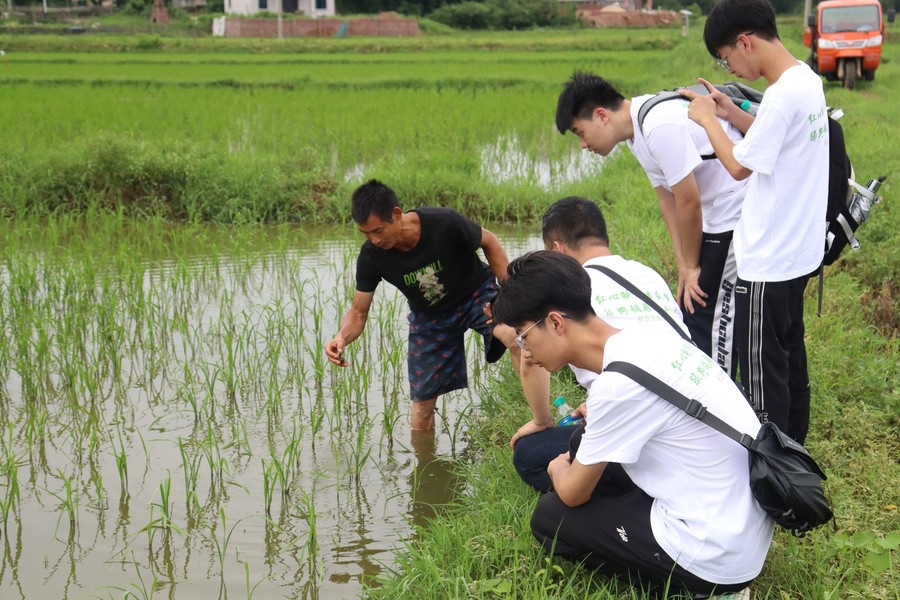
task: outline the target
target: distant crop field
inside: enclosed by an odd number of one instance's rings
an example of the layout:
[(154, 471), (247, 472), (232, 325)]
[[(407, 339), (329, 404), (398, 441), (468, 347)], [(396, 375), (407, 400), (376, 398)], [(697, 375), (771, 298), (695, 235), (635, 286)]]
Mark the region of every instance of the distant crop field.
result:
[[(653, 42), (646, 31), (633, 40), (616, 31), (611, 44), (603, 32), (590, 32), (601, 52), (585, 49), (586, 32), (576, 32), (574, 50), (544, 39), (539, 50), (526, 50), (509, 36), (456, 40), (457, 47), (408, 50), (399, 45), (386, 52), (313, 52), (260, 54), (225, 52), (30, 52), (10, 50), (0, 73), (4, 94), (0, 102), (0, 158), (7, 190), (4, 213), (14, 214), (28, 204), (31, 212), (71, 206), (73, 197), (116, 203), (116, 192), (129, 198), (164, 197), (174, 216), (224, 221), (235, 218), (232, 212), (212, 211), (210, 194), (244, 195), (251, 186), (268, 199), (264, 207), (249, 196), (250, 213), (265, 221), (334, 219), (334, 190), (344, 190), (344, 181), (373, 173), (396, 173), (406, 179), (427, 172), (441, 185), (424, 189), (460, 204), (465, 195), (497, 198), (496, 216), (518, 218), (533, 216), (537, 181), (542, 177), (534, 168), (563, 170), (577, 149), (553, 127), (554, 100), (563, 81), (576, 69), (602, 71), (626, 88), (633, 73), (651, 73), (654, 65), (673, 60), (672, 48), (681, 48), (677, 32), (661, 30)], [(483, 169), (484, 154), (496, 154), (498, 145), (518, 176), (498, 179), (494, 168)], [(511, 187), (531, 198), (514, 209), (503, 189)], [(712, 64), (683, 50), (674, 52), (685, 63)], [(117, 158), (106, 158), (113, 147)]]

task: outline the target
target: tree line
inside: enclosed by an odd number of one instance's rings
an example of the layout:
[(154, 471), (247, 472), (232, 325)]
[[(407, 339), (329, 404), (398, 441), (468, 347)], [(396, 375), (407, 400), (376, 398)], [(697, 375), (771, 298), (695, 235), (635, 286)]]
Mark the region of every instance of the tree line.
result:
[[(396, 12), (406, 16), (425, 17), (457, 29), (488, 29), (511, 30), (538, 27), (557, 27), (574, 26), (578, 22), (575, 14), (576, 2), (561, 2), (557, 0), (336, 0), (336, 10), (339, 15), (376, 14), (383, 12)], [(707, 14), (717, 0), (653, 0), (654, 8), (662, 10), (689, 10), (695, 14)], [(776, 12), (780, 14), (802, 14), (805, 0), (771, 0)], [(133, 13), (149, 12), (153, 0), (113, 0), (117, 6)], [(44, 0), (48, 6), (69, 6), (75, 4), (100, 4), (101, 0)], [(211, 13), (224, 11), (223, 0), (207, 0), (206, 10)], [(4, 0), (15, 6), (35, 5), (36, 0)], [(881, 0), (884, 10), (894, 7), (896, 0)], [(637, 0), (642, 4), (647, 0)]]
[[(531, 0), (421, 0), (417, 1), (409, 0), (336, 0), (337, 9), (340, 14), (374, 14), (386, 11), (392, 11), (411, 16), (429, 16), (443, 7), (462, 4), (469, 5), (485, 4), (490, 5), (526, 5), (545, 2), (535, 2)], [(697, 4), (705, 15), (717, 0), (655, 0), (653, 4), (655, 9), (668, 9), (677, 10)], [(804, 7), (804, 0), (771, 0), (777, 14), (798, 14), (802, 12)], [(893, 0), (881, 0), (886, 9), (893, 5)], [(550, 4), (557, 5), (561, 3), (556, 0), (552, 0)], [(561, 4), (576, 4), (573, 2)]]

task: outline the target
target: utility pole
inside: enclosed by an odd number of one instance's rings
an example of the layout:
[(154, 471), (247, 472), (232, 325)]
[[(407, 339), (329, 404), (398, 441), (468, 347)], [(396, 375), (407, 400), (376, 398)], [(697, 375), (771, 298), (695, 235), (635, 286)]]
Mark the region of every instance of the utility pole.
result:
[(277, 13), (277, 35), (280, 40), (283, 36), (283, 25), (282, 20), (283, 4), (283, 0), (277, 0), (278, 4)]

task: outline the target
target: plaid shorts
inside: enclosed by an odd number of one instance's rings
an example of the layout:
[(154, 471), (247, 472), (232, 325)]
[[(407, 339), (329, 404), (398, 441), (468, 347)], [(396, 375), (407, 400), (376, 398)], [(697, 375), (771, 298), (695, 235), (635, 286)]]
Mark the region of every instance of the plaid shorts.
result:
[(467, 330), (474, 330), (483, 336), (488, 362), (494, 362), (502, 356), (506, 347), (492, 336), (493, 324), (489, 324), (483, 310), (486, 303), (492, 301), (499, 289), (494, 277), (490, 277), (468, 298), (456, 308), (436, 313), (429, 313), (413, 311), (409, 313), (409, 336), (408, 373), (412, 400), (426, 400), (451, 391), (467, 387), (467, 372), (464, 337)]

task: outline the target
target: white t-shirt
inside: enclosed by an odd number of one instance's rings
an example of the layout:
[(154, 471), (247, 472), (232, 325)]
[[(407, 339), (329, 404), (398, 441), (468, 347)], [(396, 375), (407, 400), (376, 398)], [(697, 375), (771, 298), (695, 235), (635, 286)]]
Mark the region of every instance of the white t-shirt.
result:
[[(661, 187), (671, 192), (672, 187), (693, 172), (700, 195), (704, 232), (716, 234), (734, 230), (739, 218), (748, 182), (734, 180), (718, 159), (702, 160), (701, 156), (713, 154), (714, 150), (704, 129), (687, 117), (687, 109), (689, 102), (685, 99), (675, 99), (662, 102), (646, 113), (642, 133), (636, 117), (642, 105), (653, 96), (646, 95), (631, 99), (631, 115), (634, 127), (634, 139), (626, 141), (654, 187)], [(740, 131), (725, 120), (719, 119), (729, 138), (736, 142), (743, 137)]]
[(798, 62), (796, 66), (787, 70), (766, 90), (756, 118), (744, 139), (734, 147), (734, 157), (742, 165), (752, 171), (740, 221), (734, 235), (735, 255), (739, 278), (752, 281), (786, 281), (813, 272), (822, 261), (825, 243), (829, 156), (827, 112), (822, 81), (806, 64)]
[[(669, 330), (673, 329), (653, 308), (634, 296), (600, 271), (590, 268), (585, 268), (591, 279), (592, 298), (592, 307), (597, 315), (612, 326), (619, 329), (638, 323), (656, 324)], [(683, 316), (665, 280), (653, 269), (639, 262), (625, 259), (617, 254), (589, 259), (583, 266), (594, 265), (603, 266), (619, 274), (642, 291), (670, 314), (675, 321), (681, 326), (685, 333), (689, 333), (683, 322)], [(589, 389), (592, 382), (598, 377), (597, 373), (572, 366), (576, 379), (582, 387)]]
[[(624, 375), (605, 371), (591, 389), (587, 400), (588, 420), (576, 459), (586, 465), (608, 462), (619, 462), (632, 480), (652, 498), (651, 527), (655, 539), (671, 558), (692, 574), (714, 583), (731, 584), (751, 580), (761, 572), (775, 525), (753, 498), (749, 485), (748, 452), (741, 445), (683, 412)], [(636, 326), (610, 336), (604, 351), (604, 370), (612, 361), (626, 361), (644, 369), (688, 397), (697, 399), (718, 417), (740, 431), (755, 436), (761, 426), (754, 412), (725, 372), (699, 349), (675, 336), (660, 336), (650, 327)]]

